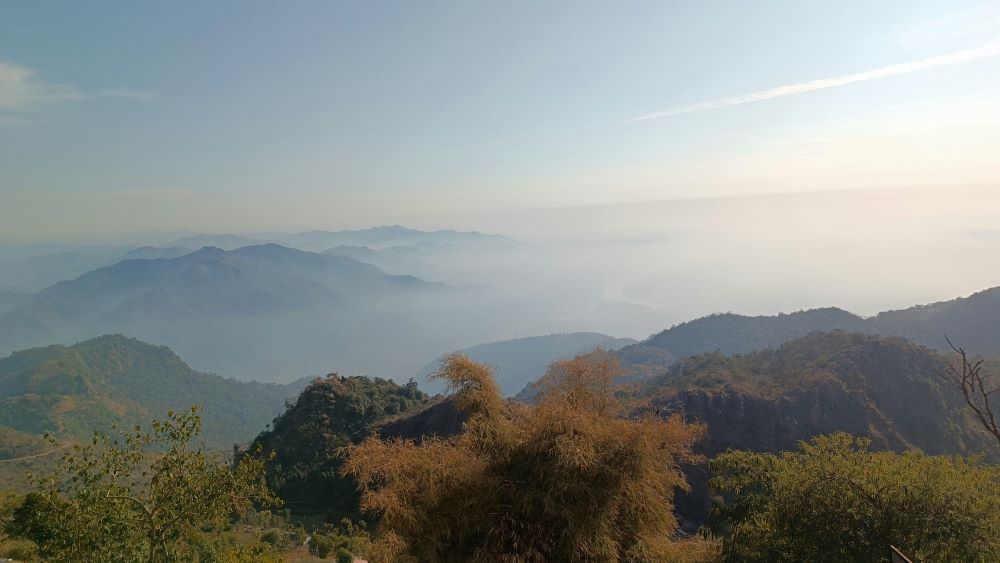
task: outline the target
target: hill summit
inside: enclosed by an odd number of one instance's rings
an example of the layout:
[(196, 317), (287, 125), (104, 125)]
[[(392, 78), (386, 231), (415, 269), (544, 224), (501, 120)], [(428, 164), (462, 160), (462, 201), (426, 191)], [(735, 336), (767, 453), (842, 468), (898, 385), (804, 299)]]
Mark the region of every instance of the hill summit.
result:
[(209, 445), (226, 448), (235, 443), (247, 441), (282, 411), (286, 399), (296, 394), (299, 386), (243, 382), (193, 370), (169, 348), (150, 344), (120, 335), (106, 335), (70, 346), (55, 345), (16, 352), (0, 361), (0, 426), (27, 435), (55, 434), (60, 439), (76, 440), (89, 438), (95, 430), (105, 432), (115, 425), (127, 428), (135, 424), (148, 424), (150, 419), (163, 417), (168, 410), (180, 410), (196, 405), (203, 406), (203, 436)]

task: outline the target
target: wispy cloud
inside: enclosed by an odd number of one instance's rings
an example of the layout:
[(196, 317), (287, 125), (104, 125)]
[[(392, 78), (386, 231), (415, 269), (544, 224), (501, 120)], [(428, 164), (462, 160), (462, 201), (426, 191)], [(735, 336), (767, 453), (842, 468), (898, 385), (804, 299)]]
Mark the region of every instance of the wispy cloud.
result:
[(126, 89), (107, 89), (94, 93), (86, 93), (71, 85), (52, 83), (43, 79), (37, 71), (10, 62), (0, 61), (0, 110), (16, 111), (25, 109), (38, 104), (57, 101), (78, 100), (94, 96), (146, 100), (155, 96), (149, 92)]
[(36, 71), (11, 63), (0, 61), (0, 110), (19, 110), (34, 104), (62, 100), (76, 100), (84, 97), (82, 93), (72, 86), (50, 83), (39, 78)]
[(948, 54), (905, 63), (898, 64), (858, 73), (780, 86), (773, 88), (729, 97), (719, 98), (657, 112), (649, 113), (608, 125), (622, 125), (715, 109), (747, 104), (874, 80), (913, 73), (993, 57), (1000, 55), (1000, 39), (996, 39), (978, 47), (959, 51)]
[(139, 99), (145, 100), (153, 98), (154, 94), (148, 92), (124, 89), (107, 89), (100, 92), (101, 96), (122, 98)]

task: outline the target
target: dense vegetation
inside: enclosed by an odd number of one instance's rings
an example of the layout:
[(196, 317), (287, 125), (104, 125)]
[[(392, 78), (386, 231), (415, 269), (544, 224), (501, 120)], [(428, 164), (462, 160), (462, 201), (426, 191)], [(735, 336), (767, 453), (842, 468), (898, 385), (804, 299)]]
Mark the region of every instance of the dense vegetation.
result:
[(444, 359), (438, 376), (446, 380), (469, 418), (459, 435), (448, 438), (426, 438), (421, 443), (372, 437), (349, 449), (344, 474), (355, 477), (363, 490), (362, 509), (380, 518), (376, 545), (385, 561), (649, 561), (682, 560), (694, 553), (671, 540), (677, 524), (672, 511), (673, 490), (687, 485), (678, 464), (695, 459), (692, 448), (703, 432), (701, 427), (684, 423), (681, 418), (629, 417), (627, 404), (614, 393), (613, 379), (619, 374), (615, 360), (603, 352), (555, 363), (541, 381), (538, 406), (530, 407), (506, 404), (489, 368), (458, 354)]
[(267, 482), (285, 501), (287, 506), (299, 513), (318, 513), (334, 523), (345, 516), (357, 516), (358, 496), (354, 482), (339, 475), (342, 460), (338, 453), (339, 449), (367, 437), (377, 422), (408, 411), (429, 401), (427, 395), (419, 390), (414, 381), (402, 386), (381, 378), (343, 377), (334, 374), (311, 382), (287, 411), (275, 419), (274, 426), (257, 437), (250, 449), (261, 449), (274, 455), (267, 464)]
[(708, 424), (716, 452), (729, 447), (759, 451), (793, 450), (799, 441), (840, 430), (872, 438), (875, 447), (899, 451), (916, 446), (930, 453), (978, 453), (991, 450), (990, 439), (955, 392), (946, 386), (937, 373), (945, 368), (947, 358), (930, 349), (893, 338), (834, 332), (812, 334), (779, 347), (743, 355), (726, 356), (716, 353), (690, 357), (676, 363), (666, 374), (648, 382), (645, 391), (661, 406), (681, 409)]
[(266, 553), (267, 547), (238, 547), (228, 553), (204, 553), (205, 536), (228, 525), (232, 515), (246, 513), (256, 504), (270, 504), (274, 499), (262, 481), (263, 459), (247, 455), (233, 467), (206, 452), (194, 442), (201, 430), (196, 407), (184, 413), (169, 413), (165, 420), (153, 422), (150, 430), (135, 429), (119, 436), (95, 435), (90, 445), (72, 447), (63, 454), (55, 474), (39, 477), (36, 490), (19, 501), (13, 508), (5, 527), (8, 534), (33, 542), (43, 559), (56, 562), (93, 561), (131, 563), (139, 561), (160, 562), (201, 559), (206, 554), (214, 560), (245, 560)]
[(870, 440), (834, 433), (801, 444), (799, 451), (774, 454), (734, 451), (725, 452), (713, 461), (713, 487), (736, 498), (716, 512), (717, 522), (727, 533), (723, 542), (726, 561), (762, 562), (799, 562), (888, 561), (892, 545), (916, 561), (980, 562), (1000, 560), (1000, 467), (983, 465), (980, 460), (946, 456), (932, 457), (915, 450), (900, 454), (869, 451)]
[[(947, 358), (930, 349), (893, 338), (835, 332), (816, 333), (774, 349), (734, 356), (711, 353), (684, 359), (672, 366), (665, 375), (647, 381), (643, 393), (666, 412), (684, 412), (690, 421), (708, 424), (708, 438), (701, 445), (701, 452), (711, 457), (729, 448), (772, 453), (797, 449), (799, 442), (820, 435), (841, 431), (872, 439), (874, 449), (900, 452), (915, 447), (931, 454), (987, 454), (990, 460), (1000, 459), (987, 434), (954, 390), (947, 387), (935, 371), (943, 368)], [(693, 491), (678, 497), (678, 510), (689, 532), (706, 520), (710, 508), (707, 466), (692, 467), (688, 473)]]
[(199, 405), (204, 408), (204, 439), (209, 445), (228, 449), (234, 443), (247, 441), (282, 410), (286, 399), (295, 395), (298, 387), (237, 381), (194, 371), (168, 348), (148, 344), (118, 334), (91, 339), (72, 346), (51, 346), (20, 351), (0, 360), (0, 426), (35, 435), (51, 433), (63, 440), (89, 439), (94, 431), (106, 432), (115, 424), (126, 427), (149, 420), (158, 413)]
[[(1000, 469), (982, 459), (870, 450), (878, 438), (881, 448), (905, 449), (918, 441), (913, 421), (888, 424), (909, 401), (930, 416), (959, 416), (949, 409), (933, 411), (933, 404), (954, 399), (926, 386), (924, 362), (941, 360), (935, 353), (897, 340), (846, 334), (816, 334), (771, 351), (729, 358), (716, 354), (689, 359), (639, 392), (618, 385), (622, 373), (613, 354), (601, 351), (554, 363), (536, 385), (537, 401), (532, 407), (503, 399), (490, 368), (457, 354), (444, 360), (438, 373), (453, 394), (432, 401), (411, 382), (403, 387), (386, 380), (332, 375), (309, 383), (295, 403), (231, 463), (197, 444), (201, 421), (196, 408), (123, 434), (96, 435), (86, 444), (57, 450), (57, 470), (39, 473), (30, 495), (0, 497), (0, 555), (26, 560), (177, 561), (227, 562), (366, 558), (377, 562), (436, 561), (706, 561), (886, 561), (892, 544), (917, 561), (992, 561), (1000, 559)], [(686, 537), (679, 528), (674, 496), (688, 488), (692, 469), (722, 442), (755, 436), (754, 399), (792, 407), (810, 389), (831, 393), (830, 381), (852, 387), (883, 416), (865, 438), (841, 433), (808, 439), (781, 453), (730, 449), (711, 461), (716, 508), (705, 537)], [(704, 419), (734, 436), (712, 436), (663, 404), (648, 404), (692, 386), (702, 392), (742, 396), (741, 411), (721, 402), (725, 416)], [(321, 518), (295, 518), (252, 510), (272, 506), (280, 495), (301, 513), (316, 507)], [(32, 447), (35, 438), (8, 430), (10, 456)], [(797, 406), (790, 416), (801, 417), (822, 405)], [(901, 404), (893, 405), (884, 394), (894, 385)], [(813, 426), (779, 428), (790, 437)]]

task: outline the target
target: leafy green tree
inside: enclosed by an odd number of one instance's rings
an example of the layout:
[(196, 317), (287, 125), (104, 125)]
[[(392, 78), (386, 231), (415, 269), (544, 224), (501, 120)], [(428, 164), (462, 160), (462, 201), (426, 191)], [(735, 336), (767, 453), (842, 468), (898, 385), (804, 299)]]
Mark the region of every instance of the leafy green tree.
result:
[(362, 491), (362, 508), (380, 517), (373, 560), (398, 562), (473, 561), (507, 562), (578, 561), (682, 561), (677, 543), (671, 540), (677, 524), (673, 511), (673, 491), (687, 485), (678, 464), (696, 459), (692, 449), (704, 428), (684, 423), (679, 417), (631, 416), (631, 406), (621, 399), (612, 381), (620, 374), (615, 358), (600, 351), (554, 364), (540, 382), (538, 406), (520, 406), (504, 402), (490, 369), (458, 354), (445, 358), (437, 375), (449, 383), (459, 405), (469, 416), (460, 434), (450, 438), (426, 437), (419, 443), (373, 437), (346, 450), (345, 474), (355, 477)]
[(818, 437), (800, 444), (800, 451), (771, 454), (729, 450), (712, 460), (713, 488), (736, 498), (717, 509), (714, 522), (728, 532), (724, 540), (724, 555), (728, 561), (798, 562), (888, 561), (892, 544), (917, 561), (1000, 561), (1000, 468), (983, 464), (975, 458), (926, 455), (916, 450), (901, 454), (869, 451), (870, 440), (841, 433)]
[(203, 530), (227, 525), (233, 514), (243, 513), (257, 503), (269, 504), (275, 501), (262, 479), (264, 462), (260, 457), (246, 456), (233, 465), (222, 462), (193, 442), (200, 432), (201, 422), (196, 406), (189, 411), (178, 413), (169, 412), (165, 420), (153, 422), (149, 432), (137, 427), (118, 438), (95, 434), (91, 443), (66, 450), (54, 474), (38, 480), (38, 491), (28, 496), (15, 513), (9, 531), (37, 542), (44, 558), (54, 561), (155, 562), (181, 560), (191, 545), (198, 542)]
[(324, 511), (330, 521), (358, 516), (358, 491), (353, 481), (340, 475), (341, 459), (337, 449), (368, 437), (377, 421), (427, 403), (427, 395), (418, 390), (414, 381), (401, 386), (389, 380), (357, 376), (347, 377), (331, 374), (312, 381), (289, 408), (274, 420), (273, 427), (261, 433), (251, 447), (275, 454), (266, 464), (266, 476), (268, 484), (291, 510)]

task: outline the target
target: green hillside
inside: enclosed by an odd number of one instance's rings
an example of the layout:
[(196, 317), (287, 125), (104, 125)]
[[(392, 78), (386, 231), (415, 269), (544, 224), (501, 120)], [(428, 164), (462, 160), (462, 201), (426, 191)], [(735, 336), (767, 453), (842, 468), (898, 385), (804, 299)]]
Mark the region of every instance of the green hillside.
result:
[[(996, 457), (995, 444), (967, 409), (957, 391), (946, 387), (936, 374), (949, 358), (934, 350), (901, 339), (840, 332), (814, 333), (775, 348), (732, 357), (715, 352), (678, 360), (664, 375), (646, 381), (645, 393), (662, 413), (683, 412), (689, 420), (706, 423), (709, 433), (701, 448), (712, 457), (730, 448), (760, 452), (793, 451), (799, 442), (818, 435), (840, 432), (871, 438), (874, 449), (900, 452), (915, 447), (929, 454), (986, 454), (991, 460)], [(688, 472), (694, 491), (678, 498), (678, 511), (693, 521), (703, 521), (708, 511), (707, 468), (702, 466)]]
[(95, 338), (70, 346), (55, 345), (16, 352), (0, 361), (0, 425), (21, 433), (38, 436), (47, 433), (69, 440), (87, 438), (95, 431), (107, 431), (114, 425), (129, 426), (162, 416), (168, 411), (199, 405), (203, 407), (204, 438), (209, 445), (224, 448), (249, 440), (282, 411), (286, 399), (295, 395), (301, 387), (238, 381), (195, 371), (167, 347), (151, 345), (119, 334)]
[(876, 448), (901, 450), (915, 446), (931, 454), (959, 453), (970, 454), (988, 451), (991, 441), (968, 411), (960, 396), (936, 375), (950, 358), (929, 348), (899, 338), (837, 332), (815, 333), (775, 348), (732, 357), (713, 353), (681, 359), (663, 375), (646, 383), (646, 393), (664, 407), (679, 409), (710, 424), (710, 441), (718, 451), (730, 446), (758, 451), (792, 450), (799, 440), (836, 431), (871, 437)]

